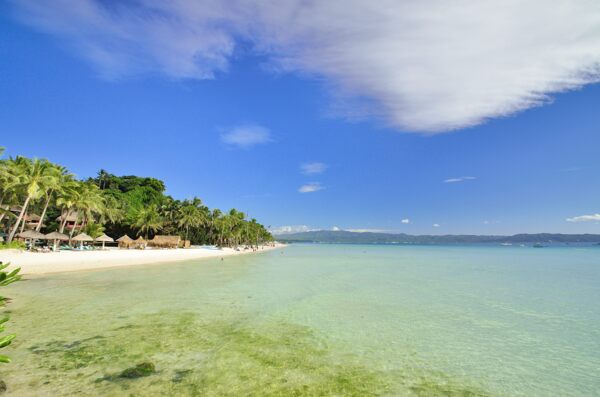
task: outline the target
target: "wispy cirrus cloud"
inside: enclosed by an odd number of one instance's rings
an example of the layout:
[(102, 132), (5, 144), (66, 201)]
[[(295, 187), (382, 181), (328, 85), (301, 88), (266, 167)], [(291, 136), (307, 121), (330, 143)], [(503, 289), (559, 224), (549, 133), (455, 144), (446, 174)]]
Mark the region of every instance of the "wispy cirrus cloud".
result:
[(457, 177), (445, 179), (443, 182), (446, 183), (458, 183), (476, 179), (476, 177), (470, 176), (463, 176), (461, 177)]
[(303, 174), (308, 175), (322, 174), (328, 167), (327, 165), (321, 162), (311, 162), (307, 163), (304, 163), (300, 165), (300, 169)]
[(600, 222), (600, 215), (598, 212), (597, 214), (585, 215), (578, 216), (570, 218), (567, 218), (566, 221), (571, 222)]
[(257, 145), (268, 143), (272, 141), (270, 130), (263, 126), (252, 124), (242, 125), (234, 127), (227, 131), (221, 134), (221, 140), (226, 144), (242, 148), (250, 148)]
[(600, 2), (587, 0), (555, 0), (455, 1), (424, 0), (372, 1), (350, 0), (313, 1), (291, 0), (170, 1), (142, 0), (126, 2), (110, 2), (99, 0), (13, 0), (12, 4), (20, 19), (32, 26), (55, 35), (92, 63), (104, 77), (117, 78), (138, 74), (162, 74), (173, 79), (211, 79), (227, 71), (237, 47), (250, 45), (250, 50), (269, 59), (273, 70), (317, 77), (323, 81), (341, 108), (340, 113), (349, 117), (358, 114), (380, 118), (393, 127), (430, 134), (477, 125), (492, 118), (508, 116), (523, 110), (551, 102), (553, 94), (575, 89), (600, 81)]
[(325, 189), (320, 182), (312, 182), (302, 185), (298, 190), (298, 192), (303, 193), (310, 193), (319, 191)]

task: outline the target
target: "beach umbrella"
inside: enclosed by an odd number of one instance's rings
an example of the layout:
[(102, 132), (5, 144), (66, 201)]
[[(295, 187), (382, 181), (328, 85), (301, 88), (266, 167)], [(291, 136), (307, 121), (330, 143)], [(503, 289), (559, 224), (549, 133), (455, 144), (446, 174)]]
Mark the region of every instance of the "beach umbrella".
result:
[(53, 250), (56, 251), (57, 249), (57, 242), (60, 241), (68, 241), (69, 237), (65, 234), (55, 231), (48, 234), (46, 234), (44, 238), (47, 240), (53, 240)]
[(41, 233), (34, 230), (28, 230), (18, 234), (18, 237), (32, 240), (31, 247), (29, 248), (32, 248), (34, 244), (34, 241), (38, 239), (45, 239), (45, 235)]
[(84, 242), (93, 242), (94, 240), (92, 237), (84, 233), (81, 233), (72, 239), (73, 241), (77, 241), (81, 243), (81, 247), (82, 247)]
[(95, 241), (98, 242), (102, 242), (102, 247), (104, 250), (105, 246), (105, 243), (108, 242), (114, 242), (114, 239), (105, 234), (103, 234), (103, 235), (96, 238)]

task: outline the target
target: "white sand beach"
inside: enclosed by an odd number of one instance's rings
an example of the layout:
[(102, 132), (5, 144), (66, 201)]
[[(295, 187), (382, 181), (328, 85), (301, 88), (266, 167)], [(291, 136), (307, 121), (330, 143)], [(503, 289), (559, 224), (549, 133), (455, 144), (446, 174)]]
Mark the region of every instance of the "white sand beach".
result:
[(103, 250), (85, 251), (66, 251), (47, 253), (43, 253), (13, 250), (6, 250), (0, 251), (0, 262), (6, 263), (10, 262), (12, 267), (21, 267), (21, 274), (28, 275), (76, 271), (128, 266), (144, 264), (173, 262), (196, 259), (226, 257), (234, 255), (255, 254), (284, 247), (284, 244), (277, 244), (273, 246), (261, 246), (258, 251), (240, 249), (239, 251), (229, 248), (220, 249), (203, 247), (196, 247), (185, 249), (147, 249), (143, 250), (133, 249), (123, 249), (111, 248)]

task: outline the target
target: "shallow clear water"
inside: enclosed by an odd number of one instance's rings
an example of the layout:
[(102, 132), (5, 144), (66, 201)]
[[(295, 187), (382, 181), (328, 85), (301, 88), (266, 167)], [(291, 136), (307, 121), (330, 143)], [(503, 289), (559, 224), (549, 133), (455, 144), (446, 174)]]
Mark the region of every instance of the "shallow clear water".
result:
[[(600, 248), (449, 247), (329, 245), (293, 245), (281, 251), (212, 260), (32, 277), (9, 288), (11, 319), (8, 327), (19, 336), (7, 350), (14, 362), (0, 368), (12, 395), (277, 395), (343, 395), (546, 396), (550, 395), (587, 396), (600, 393)], [(120, 377), (120, 372), (141, 362), (153, 362), (158, 372), (134, 380)]]

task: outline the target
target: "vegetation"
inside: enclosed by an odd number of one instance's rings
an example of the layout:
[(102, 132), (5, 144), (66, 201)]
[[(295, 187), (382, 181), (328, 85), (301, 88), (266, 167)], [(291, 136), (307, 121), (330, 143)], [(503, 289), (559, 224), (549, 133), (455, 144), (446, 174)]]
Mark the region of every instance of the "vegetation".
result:
[[(56, 231), (73, 236), (83, 231), (95, 238), (105, 232), (115, 238), (125, 234), (150, 238), (157, 234), (178, 235), (194, 244), (216, 244), (220, 246), (258, 245), (273, 239), (265, 227), (253, 219), (248, 220), (243, 212), (233, 209), (225, 213), (217, 209), (211, 210), (198, 198), (186, 200), (177, 200), (165, 194), (165, 183), (154, 178), (131, 176), (115, 176), (102, 169), (96, 177), (78, 181), (66, 168), (43, 159), (34, 159), (18, 156), (14, 158), (0, 160), (0, 232), (4, 233), (6, 241), (10, 244), (25, 227), (35, 225), (35, 230), (45, 233)], [(37, 216), (41, 218), (39, 222), (31, 223)]]
[(26, 244), (24, 242), (18, 241), (13, 241), (9, 243), (0, 243), (0, 250), (7, 249), (24, 249), (26, 248)]
[[(18, 268), (10, 272), (10, 273), (5, 270), (10, 264), (4, 264), (0, 261), (0, 287), (6, 286), (21, 279), (21, 277), (18, 273), (20, 272), (20, 268)], [(8, 335), (0, 336), (0, 349), (4, 348), (9, 345), (16, 336), (15, 334), (10, 334)], [(5, 330), (4, 324), (8, 321), (9, 317), (5, 316), (0, 319), (0, 333), (3, 333)], [(10, 362), (10, 358), (4, 355), (0, 355), (0, 363), (6, 363)], [(0, 296), (0, 306), (4, 307), (6, 303), (7, 298)]]

